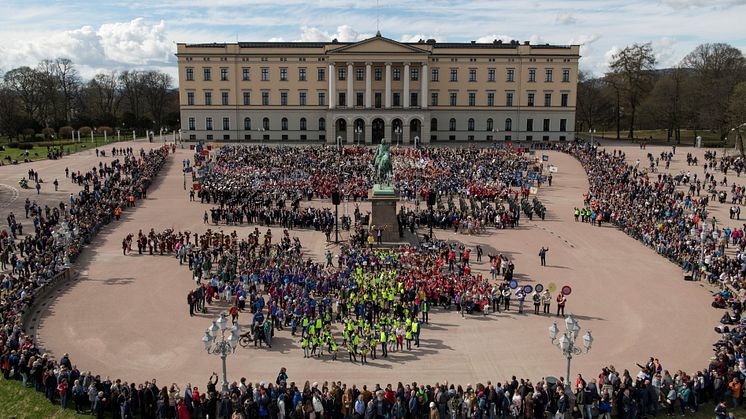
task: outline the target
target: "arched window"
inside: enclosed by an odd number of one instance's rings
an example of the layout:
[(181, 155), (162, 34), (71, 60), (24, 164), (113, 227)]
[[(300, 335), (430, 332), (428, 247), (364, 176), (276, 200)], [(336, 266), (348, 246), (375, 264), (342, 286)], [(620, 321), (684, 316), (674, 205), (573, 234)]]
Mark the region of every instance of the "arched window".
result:
[(505, 121), (505, 131), (512, 131), (512, 120), (511, 118), (507, 118)]
[(269, 130), (270, 128), (270, 122), (269, 118), (265, 117), (264, 119), (263, 117), (263, 129), (265, 130)]
[(318, 122), (318, 126), (320, 131), (325, 130), (326, 130), (325, 118), (319, 118)]
[(251, 119), (247, 117), (247, 118), (244, 119), (244, 130), (251, 130)]
[(286, 118), (282, 118), (281, 123), (281, 129), (285, 131), (288, 130), (288, 119)]
[(468, 121), (468, 131), (474, 131), (475, 129), (475, 122), (473, 118), (470, 118)]
[(494, 127), (493, 126), (493, 120), (492, 118), (488, 118), (487, 120), (487, 124), (486, 129), (488, 131), (493, 131)]
[(430, 126), (430, 130), (433, 132), (438, 131), (438, 122), (437, 118), (432, 118), (431, 121)]
[(456, 122), (455, 118), (451, 118), (449, 121), (449, 131), (456, 131)]
[(300, 121), (300, 130), (304, 131), (307, 130), (307, 123), (306, 118), (301, 118)]

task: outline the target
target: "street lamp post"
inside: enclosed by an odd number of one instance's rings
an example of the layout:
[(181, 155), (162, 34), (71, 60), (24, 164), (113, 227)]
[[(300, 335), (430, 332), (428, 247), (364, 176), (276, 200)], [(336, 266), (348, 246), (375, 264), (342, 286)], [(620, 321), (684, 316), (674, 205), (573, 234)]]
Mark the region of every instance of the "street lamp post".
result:
[(354, 132), (356, 136), (357, 142), (357, 146), (360, 146), (360, 142), (363, 131), (362, 127), (359, 126), (355, 128)]
[(342, 138), (341, 136), (337, 136), (336, 141), (337, 148), (339, 149), (341, 148)]
[(402, 131), (401, 127), (397, 126), (394, 131), (395, 136), (396, 134), (397, 142), (397, 148), (398, 146), (399, 148), (402, 135)]
[(263, 144), (263, 138), (264, 134), (262, 133), (266, 130), (262, 127), (258, 128), (257, 129), (258, 133), (259, 131), (260, 139), (260, 143)]
[[(576, 340), (579, 334), (580, 329), (579, 322), (571, 315), (565, 319), (566, 329), (558, 338), (560, 332), (556, 322), (549, 328), (549, 334), (552, 344), (559, 348), (567, 360), (566, 381), (569, 387), (570, 379), (570, 374), (571, 360), (574, 355), (579, 355), (583, 353), (582, 349), (576, 345)], [(582, 337), (586, 353), (590, 351), (593, 342), (593, 338), (590, 330), (587, 330), (585, 335)]]
[[(217, 355), (221, 357), (222, 361), (222, 392), (227, 394), (228, 388), (226, 361), (227, 356), (234, 352), (239, 340), (241, 328), (238, 324), (233, 325), (230, 329), (227, 329), (228, 320), (224, 313), (221, 313), (220, 317), (212, 323), (203, 336), (202, 341), (208, 354)], [(230, 335), (226, 337), (226, 331), (230, 331)]]
[(595, 143), (594, 142), (594, 136), (596, 132), (596, 130), (594, 129), (589, 129), (589, 133), (591, 137), (591, 144)]
[(496, 128), (492, 130), (493, 134), (493, 144), (497, 144), (498, 135), (499, 133), (499, 129)]
[(415, 136), (414, 139), (414, 144), (415, 148), (418, 148), (419, 146), (419, 140), (420, 140), (419, 136)]

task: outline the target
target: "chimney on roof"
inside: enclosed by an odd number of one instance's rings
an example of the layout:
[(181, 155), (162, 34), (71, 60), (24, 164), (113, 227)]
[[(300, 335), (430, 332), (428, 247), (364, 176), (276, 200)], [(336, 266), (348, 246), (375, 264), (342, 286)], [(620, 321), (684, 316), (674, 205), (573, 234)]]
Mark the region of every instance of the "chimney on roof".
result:
[(427, 39), (426, 43), (429, 44), (435, 44), (436, 42), (436, 40), (431, 38), (432, 39)]
[(335, 37), (332, 41), (332, 43), (336, 44), (337, 43), (338, 43), (337, 37), (336, 39)]
[(499, 45), (500, 45), (504, 42), (502, 40), (498, 40), (495, 42)]
[(530, 45), (530, 41), (524, 41), (524, 45)]
[(471, 44), (475, 44), (476, 42), (477, 41), (473, 40), (472, 39)]

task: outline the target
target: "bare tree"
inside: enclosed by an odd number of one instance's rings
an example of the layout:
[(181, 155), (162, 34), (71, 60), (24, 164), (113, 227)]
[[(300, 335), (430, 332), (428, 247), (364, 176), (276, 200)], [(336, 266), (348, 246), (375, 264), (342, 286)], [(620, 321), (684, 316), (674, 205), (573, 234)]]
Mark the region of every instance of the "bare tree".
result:
[(577, 90), (577, 116), (578, 126), (576, 130), (582, 132), (586, 130), (602, 128), (608, 124), (613, 118), (613, 104), (611, 99), (606, 90), (607, 90), (603, 80), (598, 78), (590, 78), (585, 74), (581, 72), (579, 76), (579, 80)]
[(746, 80), (746, 59), (740, 50), (727, 44), (721, 43), (711, 43), (697, 46), (693, 51), (686, 56), (682, 62), (684, 66), (693, 70), (697, 78), (697, 88), (695, 92), (700, 111), (699, 119), (706, 127), (717, 130), (722, 140), (726, 140), (729, 129), (728, 112), (728, 102), (735, 86), (741, 81)]
[(124, 101), (125, 100), (129, 110), (134, 117), (134, 123), (139, 124), (144, 115), (144, 101), (145, 79), (144, 73), (136, 70), (131, 71), (124, 71), (119, 76), (119, 81), (121, 88)]
[(23, 118), (20, 108), (20, 101), (15, 93), (5, 82), (0, 83), (0, 133), (4, 134), (13, 139), (17, 139), (21, 129), (23, 128), (21, 122)]
[(162, 126), (165, 105), (169, 90), (171, 89), (172, 79), (168, 74), (156, 71), (150, 71), (145, 73), (143, 78), (144, 86), (144, 99), (149, 112), (155, 123), (156, 127)]
[(39, 85), (39, 78), (36, 70), (26, 66), (7, 71), (4, 76), (6, 86), (20, 101), (20, 106), (26, 117), (31, 120), (36, 118), (39, 105), (41, 101), (42, 91)]
[(629, 118), (629, 132), (628, 137), (634, 140), (634, 133), (636, 113), (637, 108), (642, 100), (644, 95), (650, 87), (650, 82), (651, 72), (654, 68), (656, 61), (650, 42), (645, 44), (634, 44), (625, 48), (614, 56), (612, 63), (610, 65), (610, 70), (621, 78), (621, 90), (624, 94), (625, 102), (629, 107), (627, 114)]
[(122, 97), (119, 80), (119, 75), (114, 71), (108, 74), (100, 73), (95, 75), (85, 86), (85, 101), (88, 108), (95, 117), (102, 120), (114, 118), (118, 112), (119, 107)]
[(61, 98), (63, 117), (64, 121), (68, 123), (71, 121), (73, 114), (73, 108), (77, 98), (80, 93), (81, 85), (81, 80), (76, 68), (71, 60), (67, 58), (57, 58), (54, 63), (55, 64), (54, 73), (56, 77)]

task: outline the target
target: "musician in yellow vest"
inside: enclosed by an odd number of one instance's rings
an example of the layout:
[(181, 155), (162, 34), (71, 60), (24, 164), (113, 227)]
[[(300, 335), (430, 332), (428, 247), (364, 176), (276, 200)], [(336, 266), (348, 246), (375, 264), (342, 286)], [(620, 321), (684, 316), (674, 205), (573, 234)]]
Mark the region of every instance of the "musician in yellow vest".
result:
[(418, 348), (420, 345), (419, 339), (420, 335), (420, 325), (419, 321), (416, 320), (411, 323), (412, 334), (415, 340), (415, 344)]
[(379, 341), (381, 345), (382, 355), (382, 357), (387, 357), (388, 352), (387, 351), (387, 343), (388, 339), (387, 338), (386, 328), (385, 327), (380, 330), (380, 336)]

